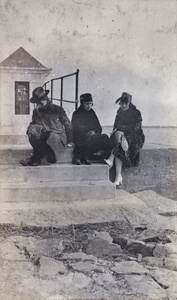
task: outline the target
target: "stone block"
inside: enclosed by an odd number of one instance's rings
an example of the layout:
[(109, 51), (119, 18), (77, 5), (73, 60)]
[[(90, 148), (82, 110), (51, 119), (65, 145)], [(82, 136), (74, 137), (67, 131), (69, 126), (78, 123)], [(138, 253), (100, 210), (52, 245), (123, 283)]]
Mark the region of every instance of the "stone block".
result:
[(151, 257), (145, 257), (142, 259), (142, 263), (143, 262), (148, 265), (150, 266), (161, 267), (164, 265), (164, 260), (163, 258)]
[(88, 244), (83, 248), (83, 251), (88, 254), (92, 254), (99, 258), (108, 257), (115, 257), (119, 256), (122, 251), (120, 246), (112, 244), (107, 241), (103, 240), (99, 238), (94, 238), (93, 240), (89, 240)]
[(45, 276), (49, 277), (56, 276), (58, 274), (67, 274), (68, 272), (68, 271), (64, 264), (61, 262), (55, 259), (48, 257), (42, 256), (40, 259), (40, 265), (39, 274), (41, 277), (45, 277)]
[(80, 261), (82, 262), (69, 263), (69, 267), (70, 266), (76, 271), (88, 274), (97, 273), (104, 273), (104, 267), (100, 265), (95, 264), (90, 262), (86, 262)]
[(145, 268), (136, 262), (134, 261), (121, 261), (123, 262), (115, 263), (115, 267), (111, 268), (112, 271), (116, 272), (116, 273), (121, 275), (122, 274), (140, 274), (138, 275), (144, 274), (144, 275), (149, 273), (149, 271)]
[(175, 259), (167, 257), (166, 259), (165, 257), (164, 264), (167, 269), (169, 269), (175, 271), (177, 271), (177, 258)]
[(165, 257), (171, 254), (177, 254), (177, 243), (169, 243), (167, 244), (157, 244), (153, 252), (153, 255), (156, 257), (160, 257), (164, 256)]
[(127, 244), (126, 250), (127, 249), (130, 253), (137, 254), (141, 254), (142, 256), (143, 257), (148, 256), (152, 256), (153, 254), (153, 250), (155, 246), (154, 244), (145, 244), (144, 242), (133, 240), (129, 240)]

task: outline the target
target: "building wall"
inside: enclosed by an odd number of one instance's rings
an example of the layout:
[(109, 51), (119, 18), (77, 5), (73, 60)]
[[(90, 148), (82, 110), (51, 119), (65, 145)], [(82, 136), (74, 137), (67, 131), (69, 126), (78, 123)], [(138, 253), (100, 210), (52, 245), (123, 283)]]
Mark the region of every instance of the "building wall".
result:
[(11, 70), (4, 71), (0, 73), (0, 100), (1, 98), (0, 105), (0, 134), (6, 134), (15, 133), (22, 134), (26, 133), (26, 128), (30, 121), (31, 121), (32, 113), (35, 105), (30, 103), (30, 115), (15, 115), (15, 81), (24, 81), (29, 82), (30, 96), (33, 90), (36, 86), (40, 86), (44, 81), (44, 75), (39, 72), (35, 74), (30, 72), (30, 69), (28, 72), (17, 69), (15, 72)]
[[(177, 126), (177, 77), (176, 73), (177, 53), (177, 40), (176, 36), (177, 26), (176, 14), (177, 0), (71, 0), (30, 0), (23, 0), (13, 1), (3, 0), (1, 6), (1, 34), (3, 45), (0, 49), (0, 60), (4, 59), (14, 51), (21, 46), (42, 63), (46, 66), (50, 66), (53, 70), (48, 79), (74, 72), (78, 67), (80, 71), (80, 80), (79, 93), (92, 92), (95, 103), (95, 108), (102, 125), (113, 125), (115, 114), (118, 107), (113, 104), (123, 91), (127, 91), (133, 95), (133, 103), (141, 110), (143, 117), (143, 124), (147, 126)], [(67, 91), (67, 97), (72, 98), (73, 89), (68, 86)], [(67, 108), (70, 118), (73, 110)]]

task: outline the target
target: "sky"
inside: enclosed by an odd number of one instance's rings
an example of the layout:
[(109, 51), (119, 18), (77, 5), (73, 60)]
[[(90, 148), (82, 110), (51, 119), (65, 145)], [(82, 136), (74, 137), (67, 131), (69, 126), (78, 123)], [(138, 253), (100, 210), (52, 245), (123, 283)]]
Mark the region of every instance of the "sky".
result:
[[(94, 99), (94, 107), (103, 125), (113, 125), (117, 108), (114, 104), (115, 100), (125, 91), (133, 95), (133, 103), (141, 110), (143, 117), (143, 125), (148, 126), (177, 126), (177, 76), (176, 72), (177, 54), (177, 21), (176, 17), (177, 5), (177, 0), (54, 0), (0, 0), (0, 36), (1, 40), (0, 51), (0, 60), (1, 62), (21, 46), (45, 66), (53, 70), (46, 80), (74, 72), (79, 68), (79, 94), (86, 92), (91, 92)], [(66, 88), (67, 97), (72, 97), (73, 89), (72, 85)]]

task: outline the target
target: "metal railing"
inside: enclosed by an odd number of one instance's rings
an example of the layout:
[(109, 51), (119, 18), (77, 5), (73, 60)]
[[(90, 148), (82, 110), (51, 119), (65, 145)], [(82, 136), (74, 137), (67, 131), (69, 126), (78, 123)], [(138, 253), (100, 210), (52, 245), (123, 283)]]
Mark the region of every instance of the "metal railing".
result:
[[(77, 71), (73, 73), (56, 78), (54, 78), (44, 83), (43, 88), (44, 86), (45, 90), (47, 89), (47, 85), (50, 84), (50, 97), (51, 101), (56, 100), (56, 101), (60, 101), (60, 106), (63, 106), (63, 102), (71, 103), (75, 104), (75, 110), (77, 109), (78, 105), (78, 92), (79, 74), (79, 69), (77, 69)], [(73, 101), (65, 99), (63, 99), (63, 83), (65, 78), (72, 77), (70, 76), (75, 76), (75, 100)], [(60, 79), (60, 96), (59, 98), (55, 98), (53, 97), (54, 93), (54, 81), (59, 81)]]

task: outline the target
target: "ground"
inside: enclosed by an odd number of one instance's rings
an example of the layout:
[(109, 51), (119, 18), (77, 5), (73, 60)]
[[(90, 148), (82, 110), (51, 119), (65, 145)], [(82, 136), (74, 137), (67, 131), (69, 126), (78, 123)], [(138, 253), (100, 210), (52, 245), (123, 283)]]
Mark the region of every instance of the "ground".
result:
[(142, 150), (141, 153), (140, 163), (139, 167), (131, 168), (124, 168), (123, 173), (124, 182), (122, 188), (131, 193), (135, 193), (139, 191), (146, 190), (152, 190), (165, 197), (175, 200), (177, 200), (177, 172), (176, 168), (177, 164), (177, 149), (153, 149), (149, 150)]
[[(6, 300), (103, 300), (176, 300), (177, 292), (172, 283), (177, 280), (177, 253), (176, 249), (177, 241), (176, 231), (172, 229), (160, 228), (149, 229), (145, 226), (133, 227), (127, 222), (119, 221), (90, 224), (72, 225), (63, 228), (22, 226), (16, 226), (12, 224), (0, 224), (0, 253), (4, 261), (0, 260), (1, 266), (0, 279), (3, 283), (0, 289), (0, 299)], [(146, 190), (150, 190), (170, 199), (177, 200), (177, 173), (176, 169), (177, 157), (177, 149), (142, 150), (139, 167), (123, 169), (123, 183), (122, 188), (133, 194)], [(25, 267), (19, 267), (19, 263), (25, 263)], [(173, 277), (173, 281), (167, 279)], [(75, 278), (77, 284), (73, 284)]]

